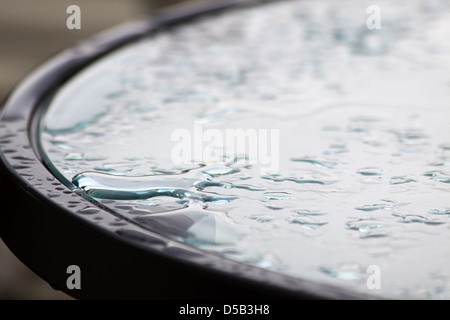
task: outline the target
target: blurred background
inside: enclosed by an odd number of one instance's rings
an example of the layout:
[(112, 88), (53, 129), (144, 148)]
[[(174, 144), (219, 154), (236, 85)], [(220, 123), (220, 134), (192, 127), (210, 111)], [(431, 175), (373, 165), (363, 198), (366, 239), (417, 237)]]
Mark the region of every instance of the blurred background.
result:
[[(17, 83), (47, 59), (52, 57), (60, 51), (71, 46), (77, 42), (99, 32), (124, 22), (130, 21), (150, 15), (160, 8), (174, 4), (182, 0), (34, 0), (0, 0), (0, 101), (3, 103), (9, 93)], [(25, 299), (29, 300), (40, 299), (72, 299), (65, 294), (51, 288), (48, 284), (33, 273), (14, 256), (1, 240), (0, 243), (0, 300), (11, 299)], [(69, 30), (66, 26), (66, 21), (69, 16), (66, 12), (68, 5), (78, 5), (81, 10), (81, 30)]]

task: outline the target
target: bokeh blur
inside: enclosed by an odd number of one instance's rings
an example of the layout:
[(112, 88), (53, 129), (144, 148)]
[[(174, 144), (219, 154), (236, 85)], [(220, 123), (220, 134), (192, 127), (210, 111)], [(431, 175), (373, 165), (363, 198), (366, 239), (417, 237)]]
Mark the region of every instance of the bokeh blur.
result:
[[(60, 51), (83, 39), (121, 23), (149, 16), (161, 7), (171, 5), (179, 1), (173, 0), (30, 0), (1, 0), (0, 5), (0, 101), (4, 101), (13, 88), (34, 69)], [(0, 240), (0, 299), (52, 300), (72, 298), (61, 292), (53, 289), (18, 260)], [(81, 10), (81, 30), (69, 30), (65, 24), (69, 16), (66, 12), (69, 5), (78, 5)]]

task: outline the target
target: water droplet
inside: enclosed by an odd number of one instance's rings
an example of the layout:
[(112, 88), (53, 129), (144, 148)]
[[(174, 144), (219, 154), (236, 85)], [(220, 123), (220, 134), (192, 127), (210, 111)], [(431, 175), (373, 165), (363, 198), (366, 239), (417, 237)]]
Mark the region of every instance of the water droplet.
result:
[(240, 170), (238, 169), (230, 168), (227, 167), (223, 168), (214, 168), (203, 171), (203, 172), (212, 177), (217, 177), (227, 175), (229, 175), (240, 172)]
[(29, 161), (33, 162), (35, 159), (30, 158), (25, 156), (16, 156), (12, 157), (12, 159), (17, 160), (25, 161)]
[(247, 262), (261, 268), (266, 269), (278, 271), (280, 271), (281, 267), (281, 263), (279, 259), (273, 254), (271, 253), (266, 253), (264, 254), (259, 256), (255, 258), (248, 261)]
[(313, 177), (290, 177), (284, 178), (278, 177), (271, 175), (262, 176), (261, 178), (263, 179), (270, 180), (274, 182), (281, 182), (290, 181), (299, 184), (314, 184), (325, 185), (329, 185), (333, 184), (337, 182), (336, 180), (327, 180), (319, 179), (315, 178), (316, 174), (312, 174)]
[(384, 223), (383, 221), (372, 219), (356, 219), (358, 220), (353, 220), (346, 223), (346, 226), (350, 229), (357, 230), (364, 233), (377, 229), (384, 228), (388, 227), (388, 224)]
[(268, 200), (291, 200), (298, 199), (298, 198), (292, 195), (285, 193), (274, 193), (272, 194), (263, 194), (263, 197)]
[(440, 210), (436, 210), (436, 209), (434, 210), (430, 210), (429, 212), (430, 214), (441, 215), (450, 215), (450, 209)]
[(335, 267), (324, 266), (319, 268), (320, 271), (334, 278), (342, 280), (357, 280), (361, 279), (365, 276), (364, 274), (364, 270), (359, 264), (353, 263), (345, 263), (339, 265)]
[(322, 216), (327, 214), (328, 213), (318, 210), (312, 210), (306, 209), (302, 209), (300, 210), (296, 210), (295, 212), (300, 215), (305, 216)]
[(382, 143), (378, 141), (374, 140), (364, 140), (363, 143), (370, 146), (374, 147), (378, 147), (382, 146)]
[(80, 161), (84, 160), (83, 154), (81, 153), (68, 153), (64, 158), (65, 161)]
[(11, 138), (13, 138), (17, 135), (13, 134), (7, 134), (0, 136), (0, 140), (8, 139)]
[(2, 153), (4, 154), (8, 154), (15, 153), (19, 150), (13, 149), (2, 149)]
[(431, 171), (425, 173), (424, 176), (430, 177), (430, 180), (436, 181), (444, 183), (450, 183), (450, 174), (442, 171)]
[(299, 162), (308, 163), (319, 167), (326, 168), (333, 168), (337, 163), (325, 160), (318, 159), (312, 158), (292, 158), (291, 161), (295, 162)]
[(438, 162), (434, 162), (427, 164), (430, 166), (446, 166), (450, 165), (450, 161), (441, 162), (437, 161)]
[(273, 220), (274, 218), (272, 216), (268, 215), (253, 215), (249, 217), (251, 218), (250, 219), (260, 222), (269, 222)]
[(114, 227), (126, 226), (128, 224), (125, 222), (112, 222), (108, 224), (111, 226)]
[(366, 176), (378, 176), (382, 175), (382, 170), (378, 168), (370, 167), (366, 168), (363, 168), (358, 170), (357, 173), (358, 174)]
[(331, 149), (323, 152), (324, 155), (338, 155), (343, 153), (347, 153), (348, 151), (345, 145), (333, 145), (333, 144), (329, 146)]
[(67, 143), (67, 141), (50, 140), (49, 142), (55, 146), (57, 148), (62, 150), (73, 151), (79, 150), (79, 148), (71, 144)]
[(368, 134), (369, 132), (370, 131), (366, 128), (357, 126), (351, 126), (346, 130), (349, 132), (351, 132), (361, 134)]
[(379, 119), (371, 116), (355, 116), (350, 118), (350, 121), (355, 122), (362, 122), (371, 123), (380, 121)]
[(382, 204), (373, 204), (369, 205), (364, 205), (360, 207), (357, 207), (354, 209), (358, 210), (368, 212), (379, 210), (391, 210), (394, 208), (390, 205)]
[(100, 212), (99, 208), (93, 207), (88, 206), (78, 211), (79, 214), (88, 215), (96, 214)]
[(361, 234), (360, 238), (362, 239), (377, 238), (381, 238), (390, 236), (391, 233), (389, 231), (381, 229), (382, 230), (376, 229), (378, 230), (370, 230)]
[(23, 170), (31, 168), (29, 166), (19, 165), (13, 165), (13, 167), (12, 165), (13, 169), (18, 170)]
[(58, 193), (51, 192), (46, 195), (50, 198), (56, 198), (60, 196), (60, 194)]
[(273, 211), (283, 210), (285, 208), (283, 207), (272, 205), (266, 205), (266, 209), (267, 208)]
[(251, 191), (264, 191), (264, 189), (257, 188), (249, 185), (238, 185), (229, 183), (225, 183), (208, 181), (199, 181), (194, 183), (194, 185), (199, 191), (203, 191), (207, 188), (214, 187), (219, 187), (225, 189), (241, 189)]
[(406, 153), (419, 153), (420, 151), (420, 149), (414, 148), (403, 148), (402, 147), (401, 152)]
[(107, 160), (103, 157), (95, 156), (87, 156), (82, 153), (74, 152), (70, 153), (67, 153), (65, 157), (64, 158), (65, 161), (83, 161), (94, 162), (94, 161)]
[(439, 225), (444, 224), (447, 222), (446, 221), (439, 219), (429, 219), (423, 216), (410, 214), (393, 214), (394, 216), (399, 217), (401, 218), (400, 222), (407, 223), (419, 223), (429, 225)]
[(292, 216), (287, 219), (288, 223), (295, 224), (299, 224), (303, 227), (310, 230), (315, 230), (320, 227), (327, 224), (329, 223), (327, 221), (315, 219), (311, 217), (305, 216), (301, 217), (297, 216)]
[(330, 125), (329, 126), (325, 126), (321, 129), (324, 131), (335, 132), (337, 132), (341, 130), (338, 126)]
[(415, 178), (404, 176), (395, 176), (390, 178), (390, 184), (393, 185), (404, 184), (412, 182), (416, 182)]

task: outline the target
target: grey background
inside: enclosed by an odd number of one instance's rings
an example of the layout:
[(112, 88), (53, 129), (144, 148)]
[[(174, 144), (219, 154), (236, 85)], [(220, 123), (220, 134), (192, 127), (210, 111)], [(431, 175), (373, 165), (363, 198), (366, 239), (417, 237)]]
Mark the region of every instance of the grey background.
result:
[[(124, 22), (144, 17), (149, 15), (162, 6), (167, 6), (180, 1), (174, 0), (0, 0), (0, 101), (4, 102), (8, 94), (20, 80), (27, 76), (32, 70), (62, 50), (89, 36)], [(48, 284), (33, 273), (14, 256), (1, 240), (0, 243), (0, 299), (72, 299), (65, 294), (51, 288)], [(81, 10), (81, 30), (67, 30), (66, 21), (69, 16), (66, 12), (68, 5), (78, 5)]]

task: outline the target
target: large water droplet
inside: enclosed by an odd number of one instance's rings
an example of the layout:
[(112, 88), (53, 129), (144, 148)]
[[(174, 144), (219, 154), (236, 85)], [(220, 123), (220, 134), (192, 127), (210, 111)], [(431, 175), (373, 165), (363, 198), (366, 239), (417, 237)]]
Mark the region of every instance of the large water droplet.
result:
[(76, 175), (73, 179), (73, 184), (94, 198), (120, 200), (137, 200), (163, 196), (184, 199), (200, 200), (206, 202), (229, 202), (235, 199), (235, 197), (219, 197), (193, 192), (188, 189), (195, 183), (193, 179), (170, 176), (162, 177), (158, 175), (156, 176), (148, 176), (132, 177), (111, 175), (93, 172), (84, 172)]

